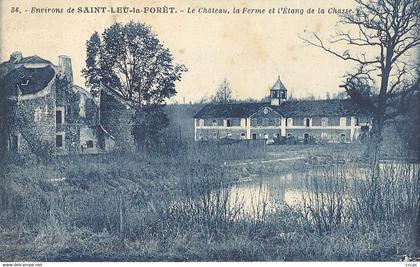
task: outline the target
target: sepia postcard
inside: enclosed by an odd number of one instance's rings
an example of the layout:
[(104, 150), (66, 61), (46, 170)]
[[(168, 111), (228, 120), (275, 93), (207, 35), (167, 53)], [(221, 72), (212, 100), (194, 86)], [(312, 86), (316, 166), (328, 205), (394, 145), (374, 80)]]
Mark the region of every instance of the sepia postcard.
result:
[(370, 266), (394, 266), (417, 267), (420, 256), (420, 1), (416, 0), (172, 0), (1, 0), (0, 8), (0, 260), (3, 266), (45, 266), (62, 264), (111, 265), (158, 262), (169, 264), (176, 262), (210, 264), (258, 264), (295, 266), (360, 264)]

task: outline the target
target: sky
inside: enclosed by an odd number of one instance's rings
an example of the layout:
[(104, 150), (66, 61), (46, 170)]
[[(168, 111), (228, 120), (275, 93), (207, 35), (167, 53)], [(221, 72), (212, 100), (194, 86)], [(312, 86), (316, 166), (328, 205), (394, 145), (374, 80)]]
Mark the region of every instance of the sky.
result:
[[(8, 60), (11, 53), (20, 50), (24, 56), (38, 55), (58, 65), (58, 55), (68, 55), (72, 60), (75, 83), (84, 87), (84, 79), (79, 72), (84, 66), (86, 57), (85, 44), (94, 31), (101, 32), (114, 22), (127, 22), (131, 20), (143, 22), (151, 26), (152, 30), (173, 54), (175, 63), (184, 64), (189, 70), (176, 85), (178, 93), (170, 102), (194, 102), (214, 94), (216, 88), (226, 77), (229, 81), (235, 97), (240, 99), (251, 98), (259, 99), (266, 96), (279, 75), (289, 92), (295, 97), (313, 96), (324, 98), (328, 92), (330, 96), (343, 90), (339, 86), (345, 73), (352, 70), (353, 65), (338, 59), (314, 47), (306, 45), (299, 37), (314, 31), (326, 39), (335, 32), (338, 18), (335, 14), (316, 14), (319, 8), (349, 8), (354, 8), (352, 0), (302, 0), (252, 1), (240, 0), (230, 1), (212, 0), (171, 1), (107, 0), (103, 1), (57, 0), (1, 0), (0, 6), (1, 24), (1, 45), (0, 58), (2, 62)], [(137, 8), (166, 6), (175, 7), (178, 13), (172, 14), (31, 14), (32, 8), (61, 8), (65, 10), (69, 7), (93, 7), (97, 6), (114, 7), (124, 6)], [(266, 9), (273, 8), (302, 8), (305, 12), (309, 8), (315, 8), (315, 14), (232, 14), (233, 7)], [(187, 14), (187, 9), (200, 8), (227, 8), (231, 14)], [(12, 7), (19, 7), (20, 13), (11, 13)]]

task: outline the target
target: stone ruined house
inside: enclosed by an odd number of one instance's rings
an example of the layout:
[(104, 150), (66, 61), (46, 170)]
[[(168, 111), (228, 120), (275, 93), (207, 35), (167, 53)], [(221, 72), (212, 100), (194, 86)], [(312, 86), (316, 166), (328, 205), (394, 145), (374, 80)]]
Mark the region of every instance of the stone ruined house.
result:
[(279, 77), (270, 91), (270, 103), (243, 103), (221, 104), (209, 104), (205, 106), (194, 116), (195, 134), (195, 140), (215, 140), (225, 138), (250, 140), (265, 139), (269, 143), (278, 140), (291, 140), (304, 143), (317, 142), (352, 142), (367, 136), (371, 126), (371, 119), (367, 112), (353, 104), (350, 100), (333, 99), (329, 100), (288, 100), (286, 88)]
[(9, 106), (9, 125), (8, 148), (10, 152), (21, 154), (37, 154), (44, 153), (61, 154), (84, 153), (97, 153), (114, 150), (128, 150), (133, 148), (133, 139), (129, 126), (134, 107), (129, 102), (125, 101), (112, 89), (102, 86), (98, 97), (93, 97), (87, 90), (74, 84), (71, 60), (68, 56), (59, 56), (59, 64), (55, 65), (49, 61), (36, 56), (24, 57), (20, 52), (16, 52), (11, 55), (10, 60), (0, 65), (1, 90), (7, 90), (7, 95)]

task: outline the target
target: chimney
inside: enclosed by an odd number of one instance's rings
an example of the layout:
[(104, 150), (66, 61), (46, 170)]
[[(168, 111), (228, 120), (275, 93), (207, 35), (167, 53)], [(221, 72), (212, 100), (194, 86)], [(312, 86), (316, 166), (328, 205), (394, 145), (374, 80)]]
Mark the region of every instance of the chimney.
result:
[(71, 58), (67, 56), (63, 55), (60, 55), (59, 58), (59, 65), (61, 69), (62, 76), (64, 76), (68, 82), (72, 85), (73, 85), (73, 76), (72, 69)]
[(10, 59), (9, 62), (14, 63), (18, 63), (22, 58), (23, 57), (21, 52), (20, 51), (16, 51), (14, 52), (10, 55)]

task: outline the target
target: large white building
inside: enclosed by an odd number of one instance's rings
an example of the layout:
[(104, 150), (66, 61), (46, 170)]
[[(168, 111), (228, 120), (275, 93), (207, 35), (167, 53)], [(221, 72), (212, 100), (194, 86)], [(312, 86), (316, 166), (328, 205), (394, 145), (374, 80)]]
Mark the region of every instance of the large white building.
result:
[(264, 103), (241, 103), (219, 104), (209, 104), (205, 106), (194, 116), (195, 134), (195, 140), (215, 140), (224, 138), (239, 139), (263, 139), (273, 141), (287, 138), (306, 143), (316, 140), (328, 142), (351, 142), (367, 136), (370, 130), (371, 120), (369, 115), (363, 108), (358, 106), (350, 100), (333, 99), (329, 100), (288, 100), (286, 88), (279, 77), (270, 91), (270, 102)]

